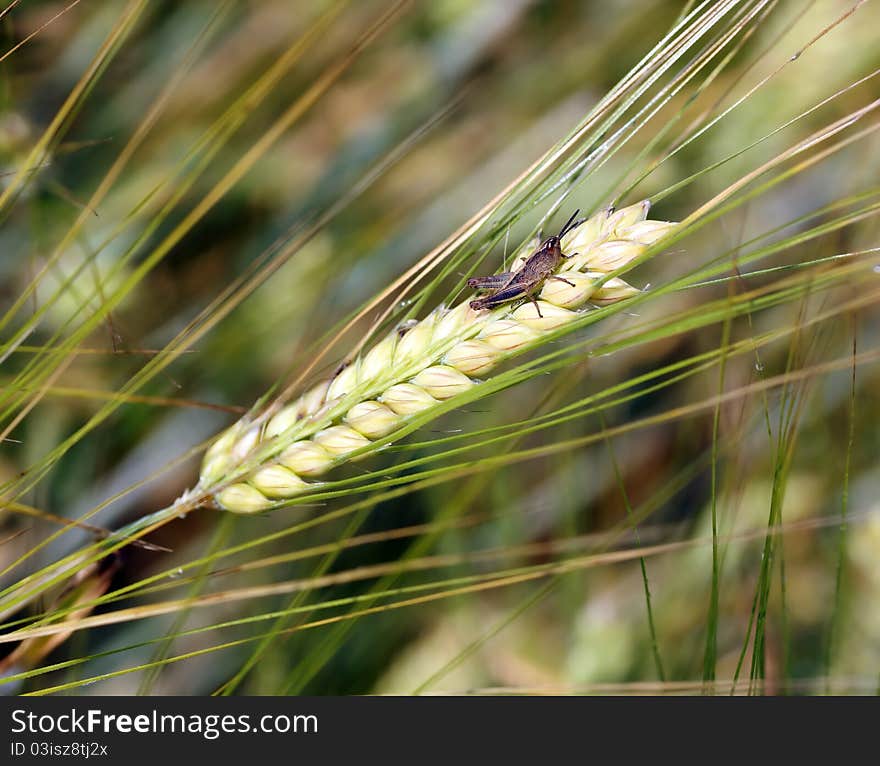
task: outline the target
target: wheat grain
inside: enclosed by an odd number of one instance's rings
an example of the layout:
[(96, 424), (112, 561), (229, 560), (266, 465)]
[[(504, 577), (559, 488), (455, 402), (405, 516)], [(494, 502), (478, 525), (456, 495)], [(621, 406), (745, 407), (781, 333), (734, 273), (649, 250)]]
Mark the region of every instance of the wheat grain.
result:
[[(646, 219), (650, 204), (646, 201), (615, 211), (603, 210), (572, 229), (562, 240), (563, 253), (572, 254), (560, 267), (566, 281), (548, 279), (541, 288), (536, 305), (528, 301), (511, 310), (510, 305), (488, 310), (473, 310), (466, 301), (451, 309), (441, 305), (422, 320), (402, 325), (333, 377), (315, 385), (294, 402), (278, 407), (261, 417), (246, 416), (222, 434), (207, 451), (201, 469), (199, 488), (213, 495), (219, 508), (238, 513), (253, 513), (271, 508), (276, 501), (299, 495), (316, 484), (306, 480), (322, 475), (351, 455), (399, 429), (408, 419), (480, 384), (475, 378), (489, 372), (509, 355), (539, 340), (541, 336), (578, 319), (585, 304), (606, 305), (639, 293), (636, 288), (610, 273), (624, 268), (667, 233), (676, 224)], [(531, 241), (519, 249), (511, 267), (516, 270), (538, 245)]]

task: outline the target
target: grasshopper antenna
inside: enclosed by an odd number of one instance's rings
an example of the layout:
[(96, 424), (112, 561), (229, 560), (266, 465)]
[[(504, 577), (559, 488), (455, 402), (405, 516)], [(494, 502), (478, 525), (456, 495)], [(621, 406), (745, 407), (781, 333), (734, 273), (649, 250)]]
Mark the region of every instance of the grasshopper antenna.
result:
[(581, 210), (577, 209), (568, 220), (566, 224), (562, 228), (557, 236), (560, 239), (573, 228), (573, 224), (578, 215)]

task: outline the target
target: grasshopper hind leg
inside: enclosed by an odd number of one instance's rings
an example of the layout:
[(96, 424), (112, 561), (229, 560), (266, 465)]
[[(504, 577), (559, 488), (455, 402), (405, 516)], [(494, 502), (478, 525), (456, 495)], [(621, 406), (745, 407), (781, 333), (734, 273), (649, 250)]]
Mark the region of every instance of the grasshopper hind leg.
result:
[(525, 296), (525, 292), (522, 286), (518, 285), (507, 285), (490, 294), (471, 301), (470, 306), (475, 309), (490, 309)]
[(467, 280), (467, 286), (473, 289), (480, 290), (496, 290), (504, 287), (508, 285), (514, 275), (511, 271), (484, 277), (475, 277)]

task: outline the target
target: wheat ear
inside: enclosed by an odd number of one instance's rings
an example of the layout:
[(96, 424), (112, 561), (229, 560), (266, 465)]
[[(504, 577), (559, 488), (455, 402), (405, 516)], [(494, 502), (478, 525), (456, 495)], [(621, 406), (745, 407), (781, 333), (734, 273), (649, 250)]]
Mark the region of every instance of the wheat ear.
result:
[[(585, 304), (607, 305), (639, 293), (635, 287), (608, 273), (623, 269), (673, 228), (673, 223), (646, 219), (650, 204), (646, 201), (616, 211), (604, 210), (580, 223), (562, 238), (562, 251), (573, 255), (565, 260), (559, 272), (565, 279), (546, 279), (536, 305), (528, 301), (511, 310), (511, 304), (490, 310), (473, 310), (466, 301), (451, 309), (441, 305), (422, 320), (402, 325), (332, 377), (317, 384), (292, 403), (277, 404), (259, 417), (247, 415), (223, 433), (207, 451), (201, 469), (199, 488), (212, 496), (219, 508), (238, 513), (253, 513), (271, 508), (275, 503), (313, 488), (317, 478), (375, 440), (389, 436), (409, 419), (470, 388), (508, 356), (579, 317)], [(519, 250), (511, 268), (515, 270), (535, 249), (537, 242), (528, 242)]]

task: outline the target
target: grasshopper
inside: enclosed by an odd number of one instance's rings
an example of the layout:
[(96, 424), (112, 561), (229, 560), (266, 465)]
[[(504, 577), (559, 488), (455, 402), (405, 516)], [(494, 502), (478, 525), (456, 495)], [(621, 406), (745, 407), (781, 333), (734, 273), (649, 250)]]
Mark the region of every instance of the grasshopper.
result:
[(578, 254), (567, 255), (562, 252), (560, 242), (562, 237), (576, 226), (575, 219), (580, 211), (576, 210), (557, 235), (546, 238), (534, 253), (529, 256), (518, 270), (484, 277), (476, 277), (468, 280), (467, 286), (482, 291), (491, 291), (488, 295), (472, 300), (469, 305), (476, 310), (494, 307), (521, 298), (526, 298), (534, 304), (539, 317), (543, 317), (535, 296), (547, 279), (555, 279), (575, 287), (571, 282), (553, 273), (565, 259)]

